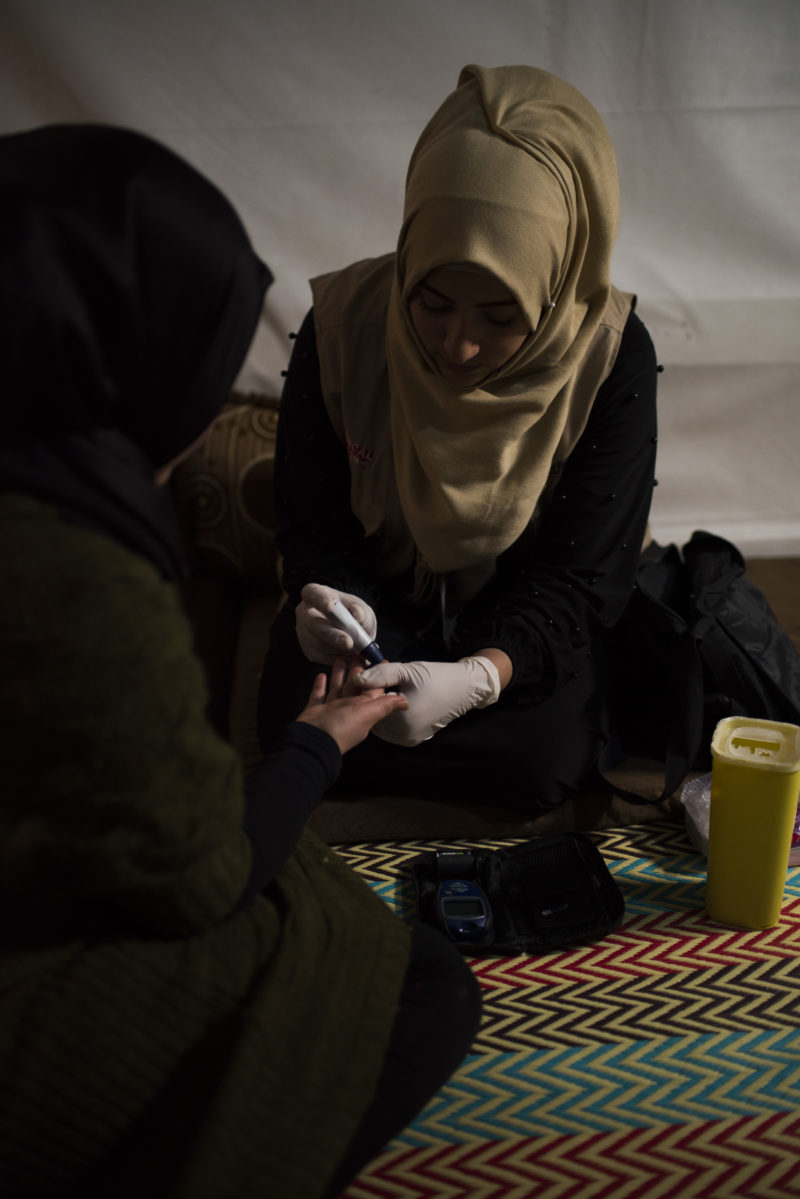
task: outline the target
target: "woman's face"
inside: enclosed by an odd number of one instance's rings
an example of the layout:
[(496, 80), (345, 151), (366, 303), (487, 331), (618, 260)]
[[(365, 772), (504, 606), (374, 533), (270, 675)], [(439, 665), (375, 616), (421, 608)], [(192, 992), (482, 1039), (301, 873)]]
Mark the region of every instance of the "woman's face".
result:
[(531, 330), (519, 304), (501, 281), (487, 271), (442, 267), (431, 271), (415, 289), (409, 300), (409, 311), (414, 328), (442, 376), (456, 388), (472, 387), (508, 361), (524, 343)]

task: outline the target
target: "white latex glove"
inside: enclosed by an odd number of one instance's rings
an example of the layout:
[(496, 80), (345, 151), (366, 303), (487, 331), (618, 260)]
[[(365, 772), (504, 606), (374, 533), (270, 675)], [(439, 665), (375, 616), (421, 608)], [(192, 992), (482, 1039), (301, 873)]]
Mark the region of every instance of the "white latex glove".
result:
[(374, 639), (377, 628), (377, 620), (371, 607), (356, 596), (319, 584), (307, 584), (301, 591), (301, 603), (297, 605), (295, 614), (297, 637), (304, 654), (311, 662), (330, 665), (338, 658), (353, 651), (353, 639), (349, 634), (327, 622), (325, 615), (338, 599), (347, 608), (355, 619), (367, 632), (369, 641)]
[(481, 656), (464, 658), (454, 663), (418, 661), (409, 663), (385, 662), (364, 671), (357, 679), (358, 685), (371, 688), (379, 687), (390, 688), (404, 694), (409, 704), (407, 710), (393, 713), (374, 726), (374, 734), (389, 742), (408, 747), (417, 745), (471, 709), (487, 707), (498, 700), (501, 688), (497, 667), (488, 659)]

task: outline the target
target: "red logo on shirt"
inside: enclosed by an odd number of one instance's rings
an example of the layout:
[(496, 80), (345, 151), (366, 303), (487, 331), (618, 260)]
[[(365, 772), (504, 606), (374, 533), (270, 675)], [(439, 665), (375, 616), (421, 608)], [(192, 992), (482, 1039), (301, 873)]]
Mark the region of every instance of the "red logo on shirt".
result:
[(349, 460), (356, 463), (363, 465), (370, 463), (374, 457), (374, 451), (361, 446), (354, 442), (350, 438), (346, 438), (346, 444)]

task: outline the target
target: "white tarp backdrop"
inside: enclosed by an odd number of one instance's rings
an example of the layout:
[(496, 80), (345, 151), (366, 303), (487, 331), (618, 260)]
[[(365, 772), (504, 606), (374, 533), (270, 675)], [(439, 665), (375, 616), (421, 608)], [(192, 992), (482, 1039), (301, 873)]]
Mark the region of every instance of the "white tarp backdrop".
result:
[(0, 0), (0, 133), (52, 122), (101, 121), (137, 128), (161, 139), (214, 179), (237, 205), (256, 247), (277, 275), (241, 385), (277, 395), (291, 345), (287, 338), (310, 305), (308, 277), (393, 248), (400, 220), (406, 163), (417, 135), (466, 64), (528, 63), (553, 70), (583, 91), (604, 116), (617, 148), (624, 210), (613, 275), (618, 286), (635, 292), (665, 368), (660, 387), (660, 454), (652, 524), (657, 540), (683, 542), (696, 527), (729, 536), (749, 555), (800, 554), (800, 0), (357, 0), (18, 0)]

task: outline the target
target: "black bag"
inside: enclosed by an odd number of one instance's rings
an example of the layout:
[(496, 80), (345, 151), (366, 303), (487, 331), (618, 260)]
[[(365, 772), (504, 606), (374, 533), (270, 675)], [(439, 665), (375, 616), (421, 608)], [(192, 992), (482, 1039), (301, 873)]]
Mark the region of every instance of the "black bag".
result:
[[(420, 920), (446, 933), (465, 954), (536, 954), (602, 938), (620, 926), (624, 913), (624, 899), (600, 852), (588, 836), (577, 832), (540, 837), (509, 849), (426, 852), (413, 859), (410, 865), (417, 896), (417, 909)], [(484, 916), (479, 911), (481, 900), (474, 887), (476, 883), (484, 900)]]
[[(800, 724), (800, 654), (758, 588), (746, 577), (744, 558), (732, 543), (706, 532), (695, 532), (680, 554), (676, 545), (664, 547), (653, 542), (642, 557), (631, 602), (612, 638), (614, 706), (626, 750), (658, 757), (665, 761), (665, 787), (661, 799), (674, 793), (691, 769), (710, 768), (710, 743), (717, 722), (727, 716), (742, 715)], [(615, 787), (614, 791), (635, 802), (654, 802)]]

